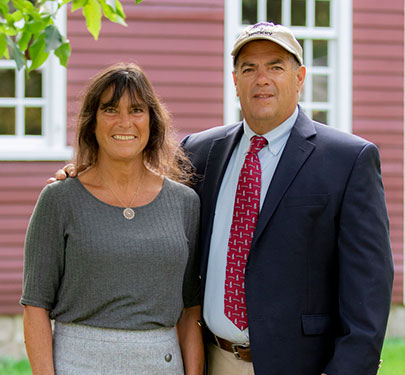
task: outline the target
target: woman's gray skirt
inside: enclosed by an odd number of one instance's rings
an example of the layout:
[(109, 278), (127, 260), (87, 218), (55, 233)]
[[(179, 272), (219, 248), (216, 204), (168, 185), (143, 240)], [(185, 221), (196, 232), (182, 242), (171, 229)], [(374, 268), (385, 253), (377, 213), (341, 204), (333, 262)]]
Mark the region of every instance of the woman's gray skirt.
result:
[(134, 331), (99, 328), (80, 325), (55, 322), (53, 337), (53, 352), (55, 371), (55, 375), (90, 375), (107, 374), (111, 375), (162, 374), (179, 375), (184, 373), (181, 353), (174, 327), (142, 331), (138, 330)]

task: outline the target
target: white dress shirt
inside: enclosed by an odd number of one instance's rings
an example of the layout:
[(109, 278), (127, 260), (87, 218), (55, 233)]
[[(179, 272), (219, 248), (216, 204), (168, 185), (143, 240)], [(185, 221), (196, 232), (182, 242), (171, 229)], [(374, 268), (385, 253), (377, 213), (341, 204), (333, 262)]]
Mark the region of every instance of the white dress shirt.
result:
[[(211, 239), (205, 291), (203, 317), (212, 333), (234, 343), (245, 343), (249, 342), (248, 328), (242, 331), (233, 324), (224, 314), (225, 274), (226, 270), (228, 243), (233, 213), (235, 195), (240, 172), (250, 145), (250, 138), (256, 135), (250, 128), (246, 121), (243, 122), (244, 131), (239, 144), (235, 147), (225, 173), (220, 189), (216, 206)], [(292, 116), (283, 123), (263, 136), (267, 139), (268, 143), (258, 154), (261, 165), (262, 174), (260, 204), (261, 209), (269, 186), (282, 153), (298, 115), (297, 107)]]

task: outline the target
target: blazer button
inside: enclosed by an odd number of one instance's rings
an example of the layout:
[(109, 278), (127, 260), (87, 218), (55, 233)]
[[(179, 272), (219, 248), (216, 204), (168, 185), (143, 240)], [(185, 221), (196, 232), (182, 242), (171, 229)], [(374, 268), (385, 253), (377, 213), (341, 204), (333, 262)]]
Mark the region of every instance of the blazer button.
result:
[(166, 362), (170, 362), (172, 359), (172, 355), (169, 353), (165, 355), (165, 360)]
[(202, 277), (200, 274), (198, 277), (201, 281)]

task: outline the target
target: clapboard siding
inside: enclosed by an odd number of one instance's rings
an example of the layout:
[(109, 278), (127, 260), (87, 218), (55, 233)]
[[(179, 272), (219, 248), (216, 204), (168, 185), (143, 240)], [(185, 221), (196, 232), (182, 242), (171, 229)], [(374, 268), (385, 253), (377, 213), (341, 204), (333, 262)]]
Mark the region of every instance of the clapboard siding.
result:
[(18, 303), (21, 293), (23, 258), (23, 252), (25, 233), (33, 208), (40, 192), (46, 183), (48, 177), (54, 174), (54, 172), (64, 164), (60, 162), (1, 162), (0, 165), (0, 314), (11, 314), (21, 312), (21, 308)]
[(375, 143), (380, 149), (382, 164), (382, 171), (391, 226), (391, 242), (395, 267), (395, 273), (393, 301), (399, 303), (403, 302), (403, 163), (404, 86), (403, 82), (404, 64), (404, 2), (400, 0), (383, 1), (375, 0), (353, 0), (353, 132)]
[(377, 32), (378, 28), (382, 28), (384, 30), (396, 30), (396, 27), (392, 25), (400, 25), (403, 20), (403, 15), (399, 12), (394, 11), (385, 13), (383, 12), (369, 12), (366, 10), (355, 10), (356, 14), (356, 20), (353, 21), (356, 22), (356, 26), (360, 27), (364, 26), (365, 27), (370, 28), (370, 37), (373, 37)]
[[(401, 16), (403, 13), (404, 8), (404, 4), (403, 0), (391, 0), (387, 1), (375, 0), (355, 0), (353, 3), (354, 7), (354, 11), (358, 13), (364, 12), (367, 14), (380, 14), (385, 12), (386, 14), (391, 15), (395, 14)], [(387, 24), (386, 27), (391, 26), (391, 24)]]

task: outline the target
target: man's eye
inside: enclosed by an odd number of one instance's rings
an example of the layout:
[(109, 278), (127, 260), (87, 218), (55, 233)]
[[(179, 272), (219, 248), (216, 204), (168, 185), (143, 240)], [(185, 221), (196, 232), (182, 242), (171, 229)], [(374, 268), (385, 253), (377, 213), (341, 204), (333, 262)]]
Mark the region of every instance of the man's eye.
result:
[(242, 71), (244, 73), (249, 73), (253, 71), (253, 69), (251, 68), (247, 68)]

